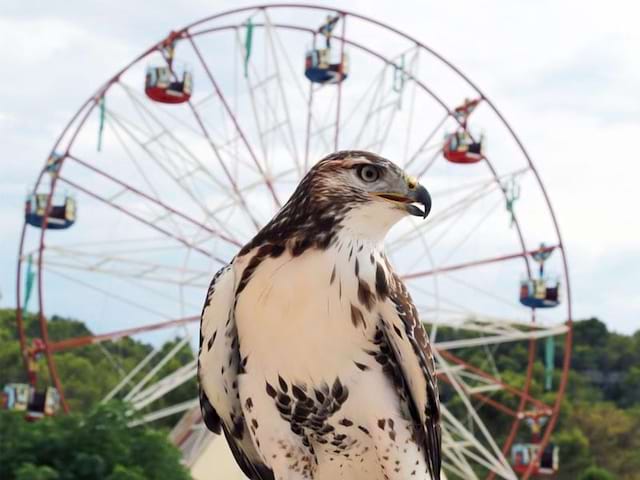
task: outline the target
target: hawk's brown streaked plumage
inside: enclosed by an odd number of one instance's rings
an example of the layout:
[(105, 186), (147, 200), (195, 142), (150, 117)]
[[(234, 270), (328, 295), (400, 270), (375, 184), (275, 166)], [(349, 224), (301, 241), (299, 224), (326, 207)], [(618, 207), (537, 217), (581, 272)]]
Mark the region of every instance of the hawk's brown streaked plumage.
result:
[(394, 164), (369, 152), (347, 151), (330, 155), (314, 166), (279, 213), (213, 279), (202, 314), (199, 362), (200, 398), (205, 423), (213, 432), (223, 430), (238, 464), (250, 479), (368, 479), (440, 478), (440, 452), (439, 404), (433, 355), (410, 295), (384, 255), (382, 241), (391, 226), (408, 214), (426, 216), (431, 206), (427, 191)]

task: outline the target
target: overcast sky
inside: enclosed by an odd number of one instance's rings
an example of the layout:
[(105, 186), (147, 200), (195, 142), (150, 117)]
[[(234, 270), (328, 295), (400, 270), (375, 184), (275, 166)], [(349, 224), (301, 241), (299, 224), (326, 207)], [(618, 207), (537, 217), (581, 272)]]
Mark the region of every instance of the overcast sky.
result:
[[(379, 19), (410, 33), (456, 64), (484, 90), (510, 121), (529, 150), (541, 174), (558, 215), (570, 263), (575, 317), (597, 316), (617, 331), (630, 332), (640, 328), (640, 208), (639, 180), (640, 100), (640, 4), (634, 2), (537, 1), (523, 2), (510, 0), (472, 1), (399, 1), (389, 2), (360, 0), (349, 2), (348, 9)], [(59, 131), (87, 97), (114, 72), (170, 31), (215, 12), (254, 2), (202, 0), (141, 2), (116, 0), (106, 2), (34, 1), (0, 3), (0, 40), (3, 56), (0, 79), (0, 277), (1, 307), (15, 305), (14, 277), (24, 195), (34, 180)]]

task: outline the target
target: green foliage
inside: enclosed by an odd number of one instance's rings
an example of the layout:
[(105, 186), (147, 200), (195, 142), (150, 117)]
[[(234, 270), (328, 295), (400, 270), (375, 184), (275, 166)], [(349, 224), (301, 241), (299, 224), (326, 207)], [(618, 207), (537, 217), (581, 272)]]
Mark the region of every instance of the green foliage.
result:
[(60, 477), (57, 471), (47, 466), (37, 466), (30, 463), (25, 463), (19, 467), (15, 473), (16, 480), (58, 480)]
[(188, 480), (190, 476), (181, 464), (179, 451), (170, 444), (166, 436), (158, 431), (143, 427), (130, 428), (126, 425), (131, 419), (125, 415), (125, 408), (123, 404), (113, 403), (98, 406), (87, 414), (76, 413), (48, 418), (32, 423), (26, 422), (19, 413), (0, 411), (0, 426), (2, 433), (0, 441), (0, 477), (9, 480), (138, 480), (156, 478), (171, 480)]
[(604, 469), (597, 467), (592, 466), (585, 470), (583, 474), (581, 474), (578, 480), (615, 480), (615, 477), (611, 473)]

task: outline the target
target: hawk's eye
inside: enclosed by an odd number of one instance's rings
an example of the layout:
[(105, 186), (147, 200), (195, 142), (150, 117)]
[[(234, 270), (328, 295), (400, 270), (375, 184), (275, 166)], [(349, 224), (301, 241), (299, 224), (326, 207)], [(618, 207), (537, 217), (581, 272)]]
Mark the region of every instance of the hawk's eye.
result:
[(366, 165), (358, 168), (358, 174), (361, 179), (366, 182), (369, 183), (376, 181), (380, 176), (380, 171), (375, 167), (370, 165)]

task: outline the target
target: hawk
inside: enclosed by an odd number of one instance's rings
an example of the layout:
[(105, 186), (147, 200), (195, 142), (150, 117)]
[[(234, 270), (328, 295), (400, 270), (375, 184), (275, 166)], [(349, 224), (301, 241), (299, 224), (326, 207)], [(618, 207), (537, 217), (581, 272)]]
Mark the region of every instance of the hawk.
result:
[(406, 215), (427, 217), (432, 202), (426, 189), (387, 159), (365, 151), (341, 151), (325, 157), (308, 172), (284, 207), (211, 281), (202, 314), (198, 366), (200, 404), (205, 425), (214, 432), (223, 433), (240, 468), (251, 480), (354, 479), (371, 480), (440, 479), (441, 462), (440, 408), (432, 351), (409, 293), (385, 256), (382, 243), (389, 229)]

